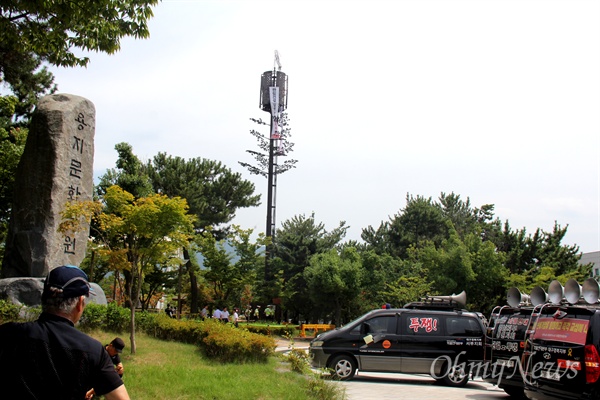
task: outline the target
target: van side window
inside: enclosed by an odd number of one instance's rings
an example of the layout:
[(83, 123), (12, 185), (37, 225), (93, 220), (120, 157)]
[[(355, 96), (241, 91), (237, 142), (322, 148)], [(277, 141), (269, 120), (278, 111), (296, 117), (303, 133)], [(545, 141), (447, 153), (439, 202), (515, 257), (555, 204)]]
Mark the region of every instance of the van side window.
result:
[(482, 335), (481, 328), (477, 321), (472, 318), (464, 317), (456, 316), (458, 317), (450, 317), (450, 316), (446, 318), (446, 329), (447, 335), (452, 336), (478, 336)]
[(439, 315), (410, 313), (402, 315), (402, 334), (406, 335), (433, 336), (442, 335), (443, 328), (441, 324), (443, 320)]
[(368, 333), (372, 334), (383, 333), (396, 334), (396, 315), (390, 315), (388, 316), (380, 316), (372, 318), (364, 322), (369, 325)]

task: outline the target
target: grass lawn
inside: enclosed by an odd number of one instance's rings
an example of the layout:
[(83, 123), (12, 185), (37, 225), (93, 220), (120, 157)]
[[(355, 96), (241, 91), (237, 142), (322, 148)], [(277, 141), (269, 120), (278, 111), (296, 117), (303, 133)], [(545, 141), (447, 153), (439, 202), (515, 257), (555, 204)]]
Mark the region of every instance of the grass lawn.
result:
[(344, 396), (335, 387), (321, 388), (325, 382), (290, 371), (290, 364), (277, 357), (272, 357), (266, 364), (223, 364), (206, 359), (195, 345), (164, 341), (152, 338), (144, 334), (136, 334), (137, 353), (131, 356), (128, 336), (97, 331), (90, 334), (104, 344), (108, 343), (116, 336), (120, 336), (127, 344), (121, 356), (125, 370), (123, 379), (131, 398), (137, 400), (152, 400), (161, 399), (180, 400), (184, 399), (237, 400), (247, 399), (260, 400), (340, 399)]

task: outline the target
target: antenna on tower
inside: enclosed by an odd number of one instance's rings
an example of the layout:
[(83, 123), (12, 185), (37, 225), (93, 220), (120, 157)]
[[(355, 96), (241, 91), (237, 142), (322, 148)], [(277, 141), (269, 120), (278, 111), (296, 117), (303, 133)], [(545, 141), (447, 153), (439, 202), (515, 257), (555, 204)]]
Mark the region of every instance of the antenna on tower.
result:
[[(282, 67), (281, 62), (280, 64), (279, 54), (277, 50), (275, 50), (275, 64), (277, 64), (278, 70), (281, 71)], [(274, 64), (274, 68), (275, 70), (275, 66)]]

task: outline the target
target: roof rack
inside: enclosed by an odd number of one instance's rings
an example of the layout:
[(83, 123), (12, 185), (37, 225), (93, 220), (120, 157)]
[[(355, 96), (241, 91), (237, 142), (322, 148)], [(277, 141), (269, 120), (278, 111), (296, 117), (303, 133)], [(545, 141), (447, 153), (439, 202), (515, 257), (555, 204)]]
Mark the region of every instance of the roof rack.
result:
[(441, 311), (458, 310), (463, 310), (462, 305), (456, 302), (452, 301), (442, 300), (444, 301), (432, 299), (430, 300), (425, 300), (412, 302), (405, 304), (403, 308), (412, 309), (418, 309), (437, 310)]
[(443, 296), (430, 296), (428, 295), (419, 301), (408, 303), (403, 308), (421, 309), (440, 310), (463, 310), (466, 303), (466, 294), (463, 290), (459, 295)]

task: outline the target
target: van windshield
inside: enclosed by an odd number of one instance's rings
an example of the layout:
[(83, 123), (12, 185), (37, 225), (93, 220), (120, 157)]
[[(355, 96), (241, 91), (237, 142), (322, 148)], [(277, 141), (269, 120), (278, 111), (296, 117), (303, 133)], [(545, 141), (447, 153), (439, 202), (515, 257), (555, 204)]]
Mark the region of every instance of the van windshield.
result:
[(369, 319), (370, 315), (374, 314), (377, 310), (373, 310), (369, 312), (344, 325), (342, 328), (347, 329), (351, 331), (351, 333), (359, 333), (361, 325), (365, 320)]

